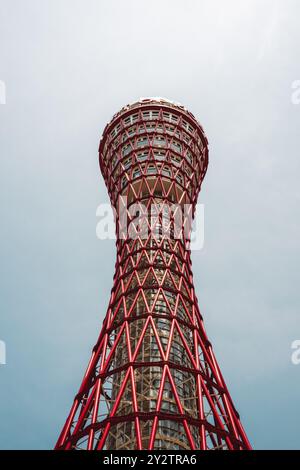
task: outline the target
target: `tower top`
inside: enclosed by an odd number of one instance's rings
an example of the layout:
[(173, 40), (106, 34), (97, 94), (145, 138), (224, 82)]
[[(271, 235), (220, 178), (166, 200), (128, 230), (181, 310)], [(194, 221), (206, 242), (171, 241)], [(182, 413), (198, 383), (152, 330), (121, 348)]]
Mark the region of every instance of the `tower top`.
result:
[(137, 199), (137, 194), (142, 192), (144, 196), (151, 195), (168, 194), (174, 202), (182, 204), (191, 203), (195, 207), (199, 191), (208, 166), (208, 142), (202, 127), (193, 114), (180, 104), (161, 97), (141, 98), (137, 101), (125, 106), (115, 114), (105, 128), (99, 145), (99, 158), (100, 168), (106, 184), (111, 201), (114, 207), (119, 196), (128, 193), (128, 198), (133, 201)]
[(123, 118), (133, 110), (141, 108), (153, 108), (157, 107), (170, 108), (176, 112), (180, 112), (186, 116), (186, 118), (191, 120), (191, 124), (194, 123), (200, 130), (203, 137), (204, 143), (208, 147), (208, 141), (201, 124), (189, 110), (179, 102), (163, 97), (140, 97), (139, 100), (129, 103), (121, 108), (117, 113), (115, 113), (109, 122), (104, 129), (101, 139), (99, 149), (99, 153), (103, 147), (106, 134), (110, 129), (121, 117)]

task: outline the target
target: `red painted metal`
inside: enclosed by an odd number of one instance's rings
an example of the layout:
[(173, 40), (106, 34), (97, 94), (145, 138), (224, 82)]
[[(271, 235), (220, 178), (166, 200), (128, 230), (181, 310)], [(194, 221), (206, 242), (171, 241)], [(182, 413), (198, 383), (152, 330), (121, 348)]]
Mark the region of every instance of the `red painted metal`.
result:
[[(112, 292), (105, 320), (81, 386), (55, 449), (219, 449), (242, 450), (251, 448), (226, 386), (205, 331), (194, 289), (189, 246), (190, 233), (182, 233), (181, 238), (168, 237), (161, 231), (161, 215), (153, 219), (157, 235), (150, 232), (143, 237), (135, 225), (136, 236), (132, 238), (124, 231), (119, 210), (124, 201), (120, 197), (127, 198), (126, 223), (130, 224), (136, 215), (133, 204), (144, 204), (148, 210), (153, 203), (169, 209), (175, 202), (181, 207), (190, 203), (193, 215), (199, 191), (208, 166), (208, 143), (202, 128), (191, 113), (181, 106), (163, 99), (143, 99), (122, 109), (106, 127), (99, 148), (100, 167), (107, 186), (112, 205), (116, 210), (117, 240), (117, 260)], [(148, 211), (142, 220), (150, 227)], [(183, 219), (181, 229), (187, 222)]]

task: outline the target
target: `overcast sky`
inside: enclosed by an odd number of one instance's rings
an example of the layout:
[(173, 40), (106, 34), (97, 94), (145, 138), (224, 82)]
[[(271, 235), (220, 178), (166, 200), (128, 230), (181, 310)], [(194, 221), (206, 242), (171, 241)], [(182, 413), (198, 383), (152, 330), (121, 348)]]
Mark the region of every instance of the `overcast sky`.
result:
[(7, 365), (0, 365), (0, 448), (44, 449), (53, 447), (79, 387), (108, 304), (115, 261), (115, 242), (96, 239), (96, 208), (102, 202), (109, 202), (98, 164), (98, 144), (105, 124), (122, 106), (143, 96), (164, 96), (182, 103), (191, 110), (203, 125), (210, 144), (210, 161), (200, 197), (205, 207), (205, 241), (203, 250), (192, 253), (195, 286), (206, 328), (229, 389), (254, 448), (300, 448), (299, 419), (300, 365), (291, 364), (291, 342), (300, 337), (299, 264), (300, 260), (299, 237), (300, 168), (299, 149), (300, 104), (292, 104), (293, 83), (300, 78), (300, 5), (298, 0), (180, 0), (110, 0), (0, 0), (0, 79), (6, 88), (6, 104), (0, 104), (0, 213), (1, 217), (0, 310), (0, 339), (7, 344)]

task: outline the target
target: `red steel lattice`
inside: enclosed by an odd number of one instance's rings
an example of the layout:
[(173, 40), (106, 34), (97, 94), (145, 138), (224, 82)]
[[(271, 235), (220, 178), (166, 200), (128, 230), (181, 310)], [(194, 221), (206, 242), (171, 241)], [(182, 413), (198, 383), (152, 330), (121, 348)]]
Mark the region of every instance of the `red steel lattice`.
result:
[[(225, 383), (206, 334), (194, 290), (189, 244), (190, 234), (183, 230), (186, 219), (182, 218), (181, 237), (167, 236), (162, 229), (161, 214), (172, 207), (190, 207), (193, 216), (198, 195), (208, 164), (208, 143), (202, 128), (191, 113), (181, 106), (164, 99), (151, 98), (141, 100), (122, 109), (105, 128), (99, 149), (100, 167), (107, 186), (112, 205), (116, 210), (117, 242), (117, 258), (112, 292), (106, 316), (82, 383), (57, 443), (56, 449), (149, 449), (218, 449), (241, 450), (251, 448)], [(123, 203), (125, 210), (125, 222), (129, 227), (138, 213), (145, 229), (133, 224), (131, 234), (124, 232), (120, 215)], [(151, 219), (148, 215), (153, 205), (160, 209)]]

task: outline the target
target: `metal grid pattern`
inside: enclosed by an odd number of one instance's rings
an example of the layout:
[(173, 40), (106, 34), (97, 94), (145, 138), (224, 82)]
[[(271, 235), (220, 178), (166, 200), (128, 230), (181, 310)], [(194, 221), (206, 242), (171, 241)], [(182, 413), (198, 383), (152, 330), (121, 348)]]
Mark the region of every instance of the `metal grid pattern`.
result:
[[(119, 236), (122, 225), (117, 211), (116, 223), (117, 237), (117, 259), (112, 292), (105, 320), (82, 383), (57, 443), (56, 449), (150, 449), (222, 449), (237, 450), (250, 449), (250, 445), (228, 391), (206, 334), (194, 290), (189, 247), (189, 235), (184, 232), (184, 219), (181, 228), (181, 238), (166, 236), (162, 228), (161, 214), (175, 203), (179, 205), (190, 204), (193, 216), (198, 195), (208, 164), (208, 143), (202, 128), (191, 113), (181, 106), (163, 99), (145, 99), (127, 106), (117, 113), (106, 127), (99, 148), (100, 166), (112, 204), (116, 209), (120, 209), (120, 196), (127, 198), (126, 223), (134, 219), (129, 207), (143, 203), (148, 209), (141, 218), (149, 234), (143, 237), (137, 232), (132, 236)], [(156, 217), (149, 218), (150, 208), (155, 203), (160, 209)]]

